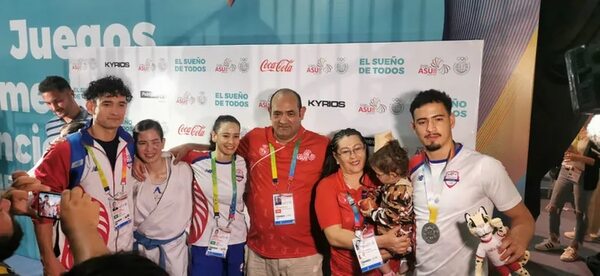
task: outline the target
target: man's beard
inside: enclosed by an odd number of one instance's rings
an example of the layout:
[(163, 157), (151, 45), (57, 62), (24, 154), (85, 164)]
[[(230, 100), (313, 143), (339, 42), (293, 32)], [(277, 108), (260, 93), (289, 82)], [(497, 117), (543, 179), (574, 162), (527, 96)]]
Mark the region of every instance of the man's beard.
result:
[(427, 145), (425, 146), (426, 150), (431, 152), (439, 150), (441, 147), (441, 145), (439, 144), (433, 143), (429, 145)]

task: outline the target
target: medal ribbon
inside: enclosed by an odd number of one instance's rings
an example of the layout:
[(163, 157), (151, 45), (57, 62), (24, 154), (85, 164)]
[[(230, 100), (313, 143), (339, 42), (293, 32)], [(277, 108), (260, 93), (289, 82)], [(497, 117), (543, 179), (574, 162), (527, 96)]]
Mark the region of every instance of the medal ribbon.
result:
[[(219, 207), (218, 188), (217, 178), (216, 161), (216, 152), (212, 151), (211, 154), (211, 170), (213, 193), (213, 207), (214, 217), (218, 227), (218, 219), (220, 215)], [(237, 202), (237, 182), (236, 175), (235, 156), (233, 156), (231, 163), (231, 171), (232, 193), (232, 198), (229, 210), (228, 222), (227, 227), (231, 224), (235, 217), (236, 206)]]
[[(443, 186), (442, 184), (445, 173), (450, 160), (454, 155), (454, 142), (451, 148), (446, 159), (446, 162), (440, 174), (439, 175), (437, 183), (440, 184), (438, 191), (430, 196), (428, 191), (427, 182), (428, 179), (433, 181), (430, 165), (430, 161), (427, 155), (425, 153), (425, 160), (424, 165), (425, 177), (424, 182), (425, 188), (425, 192), (428, 203), (429, 217), (429, 223), (435, 224), (437, 220), (438, 210), (439, 210), (438, 203), (439, 205), (440, 196), (443, 190)], [(432, 194), (434, 191), (435, 185), (436, 184), (432, 182), (430, 186)]]
[[(294, 147), (288, 177), (288, 191), (290, 185), (293, 180), (295, 173), (297, 158), (301, 141), (301, 139), (298, 139), (295, 144)], [(278, 185), (278, 178), (276, 158), (276, 153), (273, 145), (269, 142), (270, 159), (271, 163), (272, 181), (273, 185)]]
[[(97, 169), (103, 188), (105, 192), (111, 199), (115, 196), (110, 194), (110, 188), (108, 184), (108, 181), (104, 172), (94, 153), (94, 152), (90, 146), (85, 146), (86, 150), (91, 157)], [(126, 185), (127, 163), (127, 152), (125, 146), (121, 152), (123, 153), (122, 162), (122, 167), (121, 184), (122, 186)]]

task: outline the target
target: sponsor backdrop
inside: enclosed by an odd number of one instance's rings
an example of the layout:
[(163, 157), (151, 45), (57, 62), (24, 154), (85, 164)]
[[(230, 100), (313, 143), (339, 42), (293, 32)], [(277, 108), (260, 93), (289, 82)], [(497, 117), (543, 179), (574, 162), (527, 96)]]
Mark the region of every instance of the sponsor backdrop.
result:
[[(396, 42), (484, 39), (483, 64), (479, 66), (470, 58), (471, 74), (481, 66), (481, 85), (479, 111), (476, 104), (454, 95), (459, 91), (449, 91), (455, 99), (454, 107), (463, 105), (466, 116), (478, 119), (477, 149), (501, 159), (514, 181), (522, 179), (526, 169), (527, 143), (539, 5), (539, 0), (482, 1), (476, 0), (438, 0), (324, 1), (252, 0), (236, 1), (230, 8), (226, 1), (208, 0), (123, 1), (111, 0), (90, 2), (73, 0), (51, 1), (34, 0), (30, 1), (9, 1), (0, 11), (0, 132), (0, 190), (10, 183), (8, 174), (16, 169), (29, 169), (42, 154), (45, 142), (44, 123), (53, 116), (39, 99), (36, 86), (48, 74), (67, 76), (78, 66), (77, 59), (68, 64), (68, 47), (101, 47), (286, 44)], [(437, 79), (447, 78), (443, 64), (453, 67), (459, 56), (442, 56), (440, 52), (431, 52), (419, 60), (411, 60), (413, 52), (391, 52), (385, 55), (376, 54), (371, 56), (352, 55), (357, 59), (350, 61), (350, 55), (325, 55), (318, 52), (301, 66), (319, 63), (320, 57), (335, 70), (339, 58), (345, 58), (349, 72), (362, 79), (366, 76), (358, 73), (361, 58), (367, 58), (370, 67), (374, 63), (373, 58), (404, 58), (405, 76), (422, 77), (423, 86)], [(177, 91), (181, 110), (192, 110), (189, 105), (214, 102), (217, 92), (225, 98), (241, 91), (248, 94), (248, 110), (254, 110), (261, 100), (267, 100), (268, 90), (245, 91), (238, 87), (221, 91), (193, 87)], [(331, 98), (318, 99), (309, 97), (323, 74), (313, 76), (312, 86), (307, 82), (304, 100), (339, 101), (346, 96), (355, 100), (343, 99), (346, 111), (355, 110), (357, 105), (378, 106), (377, 101), (371, 102), (370, 91), (353, 89), (358, 95), (333, 90)], [(212, 62), (210, 70), (216, 70), (216, 64), (223, 64), (222, 69), (229, 68), (225, 63), (236, 66), (236, 74), (240, 74), (241, 54), (235, 53), (216, 61), (203, 54), (191, 57), (181, 56), (172, 59), (143, 61), (144, 67), (136, 57), (134, 68), (160, 71), (163, 65), (174, 71), (175, 59), (203, 58)], [(370, 123), (388, 116), (405, 117), (391, 114), (393, 99), (412, 88), (376, 86), (377, 82), (373, 82), (377, 91), (388, 91), (394, 95), (378, 98), (386, 108), (385, 114), (360, 114)], [(328, 113), (341, 114), (332, 107), (310, 106), (306, 122), (322, 119)], [(164, 91), (136, 88), (136, 101), (160, 101)], [(37, 257), (34, 238), (29, 234), (18, 254)], [(256, 79), (249, 84), (268, 89), (283, 86), (293, 86), (292, 83), (277, 83), (263, 87)], [(104, 64), (87, 62), (82, 58), (79, 70)], [(266, 114), (258, 112), (254, 125), (265, 124)], [(273, 62), (292, 57), (275, 55), (262, 57)], [(247, 65), (253, 70), (260, 70), (261, 59)], [(169, 133), (177, 132), (179, 125), (169, 125)], [(202, 73), (179, 73), (181, 78), (188, 77)], [(330, 77), (348, 80), (345, 76), (329, 73)], [(295, 68), (305, 73), (308, 68), (301, 68), (297, 59)], [(186, 123), (190, 133), (194, 132), (194, 125)], [(385, 76), (371, 75), (372, 80), (379, 80)], [(209, 127), (210, 119), (204, 118), (205, 127)], [(78, 87), (76, 92), (79, 96), (83, 87)], [(405, 144), (414, 143), (405, 138)], [(162, 100), (173, 99), (166, 95)], [(436, 57), (444, 60), (434, 62)], [(250, 119), (242, 116), (244, 122)]]
[(477, 129), (477, 115), (483, 41), (443, 41), (436, 42), (276, 45), (160, 47), (70, 48), (69, 79), (78, 99), (92, 80), (108, 75), (120, 76), (128, 83), (134, 96), (126, 120), (127, 129), (142, 119), (151, 118), (161, 122), (166, 132), (167, 148), (187, 142), (208, 142), (211, 126), (218, 115), (230, 113), (239, 119), (245, 131), (257, 126), (269, 125), (268, 109), (270, 95), (278, 88), (287, 87), (298, 91), (307, 110), (303, 123), (306, 128), (324, 134), (328, 134), (341, 128), (354, 127), (367, 136), (391, 129), (413, 153), (419, 143), (410, 127), (409, 105), (416, 92), (434, 87), (446, 91), (453, 91), (453, 112), (457, 118), (455, 139), (474, 149)]

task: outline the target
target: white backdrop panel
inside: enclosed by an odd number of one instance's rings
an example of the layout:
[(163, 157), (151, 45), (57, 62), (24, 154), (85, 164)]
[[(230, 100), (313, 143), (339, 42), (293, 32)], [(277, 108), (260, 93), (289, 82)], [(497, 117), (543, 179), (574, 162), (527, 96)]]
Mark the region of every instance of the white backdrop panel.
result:
[(326, 135), (341, 128), (354, 127), (367, 136), (390, 129), (399, 137), (412, 153), (418, 144), (410, 126), (411, 119), (409, 105), (416, 92), (432, 88), (446, 91), (453, 99), (453, 111), (457, 118), (454, 132), (455, 140), (464, 143), (467, 147), (474, 148), (476, 138), (483, 41), (443, 41), (437, 42), (266, 45), (163, 47), (85, 48), (69, 48), (70, 81), (81, 103), (81, 94), (92, 80), (108, 75), (115, 75), (124, 78), (134, 96), (128, 112), (126, 123), (127, 128), (146, 118), (158, 120), (165, 129), (168, 147), (187, 142), (207, 143), (214, 119), (221, 114), (231, 114), (240, 120), (244, 131), (257, 126), (270, 125), (267, 109), (269, 97), (277, 89), (285, 87), (298, 91), (307, 110), (303, 123), (306, 128)]

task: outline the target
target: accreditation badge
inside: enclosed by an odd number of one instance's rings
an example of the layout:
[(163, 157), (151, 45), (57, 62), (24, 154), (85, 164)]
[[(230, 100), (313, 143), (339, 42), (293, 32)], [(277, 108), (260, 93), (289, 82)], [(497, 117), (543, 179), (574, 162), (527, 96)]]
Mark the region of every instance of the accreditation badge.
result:
[(216, 226), (211, 232), (208, 247), (206, 253), (207, 256), (212, 256), (221, 258), (225, 258), (228, 248), (228, 246), (231, 235), (230, 231), (226, 231)]
[(362, 272), (366, 272), (374, 269), (379, 267), (383, 265), (383, 261), (376, 242), (374, 233), (372, 229), (369, 231), (362, 231), (362, 238), (354, 238), (352, 241), (355, 253), (357, 257)]
[(128, 224), (132, 221), (126, 196), (119, 197), (118, 196), (114, 198), (116, 199), (112, 199), (112, 215), (116, 231)]
[(274, 225), (289, 225), (295, 223), (295, 219), (293, 197), (293, 193), (286, 193), (284, 194), (273, 194)]

